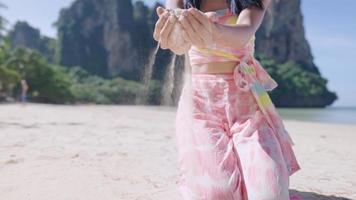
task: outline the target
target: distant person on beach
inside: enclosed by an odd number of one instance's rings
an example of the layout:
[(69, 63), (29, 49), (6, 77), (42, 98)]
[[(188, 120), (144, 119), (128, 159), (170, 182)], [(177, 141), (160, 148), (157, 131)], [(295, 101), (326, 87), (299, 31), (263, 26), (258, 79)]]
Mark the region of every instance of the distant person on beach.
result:
[[(177, 54), (186, 54), (190, 62), (190, 66), (186, 66), (186, 78), (179, 101), (176, 119), (176, 136), (178, 148), (180, 175), (179, 185), (182, 199), (192, 200), (288, 200), (292, 198), (289, 192), (289, 177), (300, 169), (292, 147), (293, 142), (273, 104), (267, 92), (276, 88), (277, 84), (254, 57), (255, 34), (263, 20), (266, 11), (273, 0), (166, 0), (166, 8), (157, 7), (158, 18), (153, 36), (163, 49), (169, 49)], [(172, 34), (182, 35), (181, 46), (177, 44)]]
[(21, 103), (26, 103), (27, 101), (27, 94), (29, 87), (26, 80), (24, 79), (22, 79), (21, 82), (21, 94), (20, 99)]

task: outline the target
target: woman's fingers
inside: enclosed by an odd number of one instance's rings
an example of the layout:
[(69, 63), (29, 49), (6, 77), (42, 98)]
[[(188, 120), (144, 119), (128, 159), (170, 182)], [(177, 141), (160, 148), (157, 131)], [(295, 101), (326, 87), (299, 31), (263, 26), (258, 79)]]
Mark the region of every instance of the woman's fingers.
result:
[(186, 11), (183, 11), (179, 19), (179, 21), (181, 24), (186, 34), (184, 36), (188, 38), (187, 40), (189, 40), (193, 45), (198, 46), (204, 46), (204, 41), (201, 37), (200, 35), (193, 26), (193, 25), (188, 18), (188, 14), (190, 14)]
[(164, 7), (158, 6), (156, 10), (157, 15), (160, 17), (166, 10), (167, 9), (162, 8)]
[(184, 36), (186, 39), (187, 37), (189, 41), (193, 42), (193, 38), (194, 34), (192, 32), (192, 28), (187, 19), (183, 14), (185, 11), (183, 11), (178, 20), (180, 22), (181, 26), (184, 30), (183, 33), (184, 31)]
[(192, 13), (192, 15), (195, 19), (197, 21), (206, 28), (209, 28), (211, 22), (207, 16), (202, 12), (195, 8), (191, 8), (188, 10), (191, 15)]
[[(194, 31), (199, 34), (200, 38), (204, 41), (204, 44), (205, 46), (211, 44), (212, 39), (212, 35), (210, 31), (206, 29), (204, 25), (202, 24), (189, 12), (188, 15), (188, 19), (193, 27)], [(203, 16), (206, 18), (208, 18), (205, 15)], [(210, 23), (209, 21), (208, 23)], [(208, 19), (207, 20), (208, 22)]]
[(218, 21), (218, 17), (216, 13), (217, 12), (210, 12), (204, 13), (194, 8), (190, 8), (192, 9), (189, 9), (190, 14), (194, 17), (195, 20), (199, 22), (203, 27), (204, 25), (205, 30), (210, 33), (209, 34), (210, 36), (212, 35), (215, 23), (216, 22)]
[(154, 32), (153, 36), (156, 41), (160, 41), (160, 34), (163, 28), (167, 21), (169, 16), (169, 12), (165, 11), (161, 14), (161, 15), (157, 22), (156, 23)]
[[(179, 25), (184, 29), (183, 34), (184, 39), (193, 45), (201, 47), (212, 44), (213, 39), (212, 32), (212, 28), (213, 24), (216, 19), (214, 13), (205, 14), (194, 8), (190, 8), (192, 9), (184, 10), (179, 18)], [(174, 27), (177, 20), (175, 16), (171, 15), (170, 12), (162, 7), (157, 7), (156, 11), (159, 17), (158, 21), (156, 23), (154, 33), (153, 35), (155, 40), (159, 42), (162, 49), (170, 48), (169, 39), (171, 33)]]
[(186, 30), (185, 32), (185, 30), (181, 23), (179, 23), (180, 28), (183, 30), (182, 33), (182, 35), (185, 41), (189, 43), (192, 43), (192, 41), (190, 37), (187, 32)]
[(206, 12), (205, 14), (210, 21), (213, 22), (218, 22), (218, 17), (216, 13), (217, 12)]
[(207, 44), (211, 44), (214, 43), (214, 38), (216, 34), (217, 28), (218, 17), (216, 12), (211, 12), (203, 13), (200, 11), (194, 8), (195, 9), (189, 9), (190, 12), (197, 21), (205, 27), (206, 32), (202, 32), (206, 34), (204, 38)]
[(177, 20), (177, 18), (173, 15), (171, 15), (166, 22), (160, 33), (160, 44), (162, 49), (166, 49), (169, 48), (169, 37), (175, 24)]

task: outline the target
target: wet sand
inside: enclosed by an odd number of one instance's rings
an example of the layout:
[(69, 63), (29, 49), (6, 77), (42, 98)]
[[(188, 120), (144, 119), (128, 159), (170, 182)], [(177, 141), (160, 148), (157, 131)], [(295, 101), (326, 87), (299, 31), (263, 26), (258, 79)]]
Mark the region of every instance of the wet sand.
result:
[[(159, 107), (127, 106), (59, 106), (35, 104), (25, 106), (15, 105), (0, 105), (0, 200), (21, 200), (25, 199), (42, 200), (99, 200), (180, 200), (177, 188), (178, 173), (174, 129), (175, 108)], [(306, 199), (322, 199), (331, 200), (356, 199), (356, 129), (356, 125), (348, 125), (313, 123), (289, 120), (285, 120), (286, 127), (296, 143), (295, 150), (302, 169), (291, 177), (291, 192), (296, 193)]]

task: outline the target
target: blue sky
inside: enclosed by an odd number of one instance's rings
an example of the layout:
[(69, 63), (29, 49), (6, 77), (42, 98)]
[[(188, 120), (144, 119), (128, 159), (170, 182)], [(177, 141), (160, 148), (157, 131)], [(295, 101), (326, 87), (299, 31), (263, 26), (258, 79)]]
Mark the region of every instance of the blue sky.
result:
[[(335, 0), (302, 0), (302, 10), (303, 12), (307, 38), (311, 45), (316, 64), (319, 68), (323, 76), (329, 80), (328, 86), (332, 90), (337, 92), (339, 96), (339, 100), (333, 106), (356, 106), (356, 0), (337, 0), (337, 4)], [(60, 8), (69, 6), (73, 0), (0, 0), (3, 3), (8, 6), (8, 9), (0, 11), (9, 21), (11, 26), (17, 20), (25, 20), (35, 27), (39, 28), (45, 35), (52, 36), (56, 36), (56, 31), (52, 26), (58, 17)], [(156, 1), (146, 0), (146, 3), (152, 4)]]

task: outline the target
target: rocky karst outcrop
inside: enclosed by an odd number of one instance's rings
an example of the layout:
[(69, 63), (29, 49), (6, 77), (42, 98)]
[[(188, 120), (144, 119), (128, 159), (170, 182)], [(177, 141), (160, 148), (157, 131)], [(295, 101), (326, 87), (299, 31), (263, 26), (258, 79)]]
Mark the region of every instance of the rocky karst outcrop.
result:
[(61, 10), (60, 18), (57, 23), (60, 45), (60, 64), (67, 66), (81, 66), (92, 73), (107, 77), (112, 76), (120, 75), (126, 78), (135, 78), (141, 66), (137, 59), (137, 52), (134, 46), (134, 39), (132, 36), (135, 31), (134, 26), (133, 6), (130, 0), (105, 0), (101, 1), (93, 0), (77, 0), (69, 8)]
[(20, 47), (25, 47), (37, 50), (38, 51), (43, 55), (44, 55), (47, 60), (54, 63), (55, 57), (56, 40), (42, 35), (41, 34), (39, 30), (31, 26), (26, 22), (22, 21), (18, 21), (10, 31), (8, 36), (9, 36), (13, 48)]
[(256, 52), (261, 53), (268, 57), (272, 58), (279, 63), (284, 63), (288, 61), (294, 61), (302, 66), (306, 70), (319, 74), (319, 71), (313, 62), (313, 58), (309, 44), (305, 37), (305, 34), (302, 15), (300, 5), (302, 0), (274, 0), (273, 5), (269, 8), (263, 23), (256, 35)]

